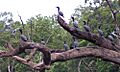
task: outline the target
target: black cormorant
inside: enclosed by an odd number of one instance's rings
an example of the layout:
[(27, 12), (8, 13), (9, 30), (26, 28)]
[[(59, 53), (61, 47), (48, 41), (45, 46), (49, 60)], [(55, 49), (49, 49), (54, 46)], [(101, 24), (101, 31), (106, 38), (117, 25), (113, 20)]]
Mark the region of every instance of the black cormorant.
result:
[(66, 41), (64, 41), (64, 47), (65, 51), (67, 51), (69, 47)]
[(60, 11), (60, 7), (57, 6), (56, 8), (58, 9), (58, 14), (63, 17), (64, 17), (64, 16), (63, 12)]
[(90, 32), (90, 27), (88, 26), (86, 21), (83, 21), (84, 25), (84, 28), (86, 32)]
[(27, 42), (28, 39), (27, 38), (23, 33), (22, 29), (19, 29), (20, 33), (21, 33), (20, 38), (22, 41)]
[(77, 48), (78, 46), (78, 42), (76, 38), (75, 37), (71, 37), (73, 38), (72, 47), (73, 48)]
[(75, 17), (71, 16), (73, 22), (73, 26), (76, 28), (80, 28), (78, 26), (78, 21), (73, 18)]
[(43, 38), (41, 40), (41, 44), (45, 45), (45, 42)]

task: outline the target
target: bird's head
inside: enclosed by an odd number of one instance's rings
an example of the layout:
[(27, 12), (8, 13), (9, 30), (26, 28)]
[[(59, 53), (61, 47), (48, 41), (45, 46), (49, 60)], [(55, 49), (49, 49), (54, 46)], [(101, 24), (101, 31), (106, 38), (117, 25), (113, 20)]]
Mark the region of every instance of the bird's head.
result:
[(84, 25), (86, 25), (86, 21), (83, 21)]
[(57, 6), (56, 8), (59, 10), (60, 10), (60, 7)]
[(101, 25), (100, 26), (99, 24), (98, 29), (101, 29)]
[(19, 30), (22, 35), (22, 29), (20, 28)]
[(44, 41), (43, 37), (41, 40), (42, 41)]
[(74, 16), (71, 16), (71, 18), (74, 22)]
[(66, 44), (66, 41), (64, 41), (64, 44)]

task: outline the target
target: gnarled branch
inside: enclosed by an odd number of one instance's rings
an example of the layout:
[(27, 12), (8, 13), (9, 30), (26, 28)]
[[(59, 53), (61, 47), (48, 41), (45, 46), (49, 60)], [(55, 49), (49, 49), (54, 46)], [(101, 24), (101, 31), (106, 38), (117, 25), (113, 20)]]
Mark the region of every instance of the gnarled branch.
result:
[[(112, 62), (118, 64), (120, 64), (120, 53), (112, 50), (107, 49), (100, 47), (87, 47), (89, 48), (85, 47), (82, 47), (74, 49), (73, 49), (66, 51), (61, 50), (61, 53), (59, 49), (58, 51), (60, 52), (56, 53), (58, 52), (51, 52), (50, 53), (51, 49), (46, 47), (43, 48), (43, 45), (36, 43), (26, 42), (22, 48), (23, 49), (29, 49), (38, 48), (36, 49), (44, 53), (42, 54), (45, 54), (43, 60), (44, 58), (43, 62), (39, 63), (39, 66), (35, 67), (36, 63), (32, 62), (33, 61), (28, 61), (25, 59), (21, 58), (17, 56), (16, 57), (14, 52), (19, 52), (15, 54), (19, 55), (17, 54), (22, 53), (20, 49), (19, 48), (12, 51), (11, 52), (10, 54), (8, 50), (8, 52), (6, 51), (0, 51), (0, 56), (2, 57), (11, 56), (15, 59), (21, 62), (22, 63), (27, 65), (34, 69), (42, 70), (43, 69), (49, 69), (51, 64), (55, 62), (62, 61), (64, 61), (77, 58), (90, 57), (95, 57), (100, 58), (104, 60)], [(17, 50), (19, 49), (20, 51)]]

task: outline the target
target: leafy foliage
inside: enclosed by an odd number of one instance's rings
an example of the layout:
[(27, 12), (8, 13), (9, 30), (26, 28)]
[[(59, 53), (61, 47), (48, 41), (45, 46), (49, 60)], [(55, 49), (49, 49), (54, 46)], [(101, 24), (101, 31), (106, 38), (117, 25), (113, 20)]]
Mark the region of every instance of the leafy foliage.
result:
[[(72, 36), (67, 32), (61, 28), (57, 22), (56, 17), (56, 15), (51, 16), (53, 17), (42, 16), (39, 14), (34, 17), (30, 17), (32, 18), (28, 19), (27, 24), (25, 24), (24, 34), (28, 37), (31, 41), (40, 42), (41, 39), (44, 38), (47, 44), (46, 45), (51, 48), (58, 49), (64, 48), (63, 47), (63, 43), (65, 39), (69, 45), (71, 44), (72, 40)], [(91, 28), (93, 33), (97, 33), (98, 26), (102, 26), (102, 31), (104, 32), (104, 36), (107, 37), (114, 29), (115, 25), (112, 20), (112, 16), (109, 8), (105, 1), (99, 2), (99, 0), (94, 0), (94, 2), (93, 3), (89, 5), (84, 7), (80, 6), (79, 7), (75, 9), (75, 11), (74, 15), (76, 20), (78, 20), (80, 29), (83, 30), (83, 20), (86, 20)], [(52, 67), (52, 69), (47, 72), (77, 72), (79, 67), (81, 71), (81, 72), (85, 72), (89, 71), (94, 72), (109, 72), (113, 69), (112, 68), (116, 66), (116, 65), (103, 61), (100, 59), (90, 58), (86, 58), (84, 59), (77, 59), (68, 61), (61, 63), (55, 63)], [(15, 46), (18, 46), (19, 40), (19, 32), (16, 33), (15, 38), (12, 36), (10, 31), (0, 32), (0, 50), (3, 50), (7, 48), (4, 48), (6, 42), (10, 42), (11, 43)], [(28, 67), (16, 61), (12, 62), (16, 72), (24, 72), (31, 71), (31, 72), (34, 70), (32, 70)], [(0, 59), (0, 69), (2, 72), (6, 72), (7, 71), (7, 67), (8, 65), (12, 59), (9, 59), (4, 58)], [(111, 1), (113, 11), (114, 10), (119, 10), (120, 6), (119, 2), (115, 1)], [(91, 46), (94, 44), (92, 44), (87, 41), (83, 40), (79, 40), (79, 46)], [(16, 28), (22, 28), (22, 24), (18, 21), (17, 21), (11, 26), (15, 29)], [(38, 52), (37, 52), (33, 60), (36, 62), (39, 62), (42, 55)], [(117, 16), (117, 20), (118, 24), (120, 23), (119, 19), (120, 15), (118, 12)], [(0, 17), (4, 16), (7, 12), (3, 13), (1, 13)], [(0, 29), (2, 29), (3, 25), (3, 24), (0, 23)], [(85, 3), (88, 3), (89, 1), (90, 0), (85, 0)], [(79, 61), (83, 62), (79, 66), (77, 65), (81, 62)], [(95, 4), (99, 4), (96, 8)], [(70, 26), (72, 26), (71, 20), (70, 22)], [(20, 56), (23, 56), (28, 53), (26, 53)], [(93, 62), (92, 64), (91, 62), (92, 60)], [(89, 67), (90, 62), (91, 64)], [(29, 22), (33, 21), (32, 22), (32, 23)], [(8, 14), (10, 13), (9, 11)]]

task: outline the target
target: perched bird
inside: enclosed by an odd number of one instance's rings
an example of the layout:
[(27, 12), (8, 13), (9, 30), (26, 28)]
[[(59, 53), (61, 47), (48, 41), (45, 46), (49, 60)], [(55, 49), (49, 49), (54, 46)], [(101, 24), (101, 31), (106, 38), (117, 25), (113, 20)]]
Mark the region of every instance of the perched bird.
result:
[(65, 51), (67, 51), (69, 47), (66, 41), (64, 41), (64, 47)]
[(63, 17), (64, 17), (64, 16), (63, 12), (60, 11), (60, 7), (57, 6), (56, 8), (58, 9), (58, 14)]
[(85, 0), (85, 3), (88, 3), (86, 2), (90, 0)]
[(90, 27), (88, 26), (86, 21), (83, 21), (84, 25), (84, 28), (86, 32), (90, 32)]
[(19, 29), (20, 33), (21, 33), (20, 38), (22, 41), (27, 42), (28, 39), (27, 38), (24, 34), (23, 36), (23, 32), (22, 29)]
[(73, 48), (77, 48), (78, 46), (78, 42), (76, 38), (75, 37), (71, 37), (73, 38), (72, 47)]
[(4, 27), (0, 32), (2, 32), (6, 30), (8, 31), (12, 31), (14, 29), (10, 26), (12, 25), (9, 25), (5, 24)]
[(74, 28), (79, 28), (78, 25), (78, 21), (73, 18), (75, 17), (71, 16), (73, 23)]
[(45, 45), (45, 42), (43, 38), (42, 38), (40, 43), (44, 45)]
[(90, 7), (92, 4), (91, 0), (89, 3)]
[(93, 0), (94, 2), (94, 4), (99, 3), (100, 3), (100, 0)]
[(101, 30), (101, 26), (99, 26), (98, 29), (99, 36), (103, 37), (104, 35), (103, 31)]
[(14, 37), (15, 37), (16, 32), (21, 28), (17, 28), (13, 30), (11, 31), (13, 32), (11, 32)]
[(73, 41), (70, 45), (70, 49), (71, 49), (75, 48), (73, 46)]

